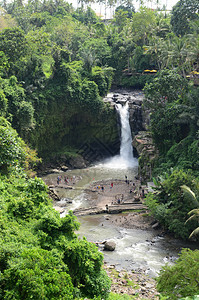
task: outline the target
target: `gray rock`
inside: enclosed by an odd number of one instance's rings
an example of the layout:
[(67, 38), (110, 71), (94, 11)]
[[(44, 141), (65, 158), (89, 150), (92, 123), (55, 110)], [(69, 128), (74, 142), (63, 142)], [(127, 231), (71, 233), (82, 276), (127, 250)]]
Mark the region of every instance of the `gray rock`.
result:
[(53, 185), (49, 185), (49, 187), (48, 185), (49, 189), (54, 189), (56, 187)]
[(151, 226), (153, 227), (151, 228), (155, 229), (159, 229), (160, 228), (160, 224), (157, 222)]
[(64, 165), (62, 167), (61, 165), (61, 170), (65, 172), (68, 170), (68, 167)]
[(104, 250), (113, 251), (115, 250), (116, 244), (115, 242), (111, 241), (106, 241), (104, 245)]
[(56, 201), (60, 201), (60, 200), (59, 196), (55, 190), (51, 189), (48, 190), (48, 196), (49, 194), (50, 198)]
[(85, 159), (84, 161), (83, 157), (79, 156), (75, 157), (74, 157), (69, 160), (69, 164), (74, 168), (85, 168), (86, 166)]
[(60, 170), (56, 169), (52, 169), (51, 171), (50, 169), (50, 173), (60, 173)]

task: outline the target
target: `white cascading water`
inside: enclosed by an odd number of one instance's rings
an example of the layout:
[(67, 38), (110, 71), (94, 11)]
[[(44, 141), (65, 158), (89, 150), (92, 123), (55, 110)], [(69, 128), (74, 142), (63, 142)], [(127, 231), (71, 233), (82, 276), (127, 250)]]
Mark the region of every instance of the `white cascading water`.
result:
[(128, 108), (129, 108), (128, 104), (128, 100), (124, 106), (123, 106), (120, 104), (116, 104), (116, 108), (120, 116), (121, 124), (121, 136), (120, 153), (120, 157), (125, 161), (133, 161), (134, 159), (133, 154), (132, 141), (131, 130), (129, 122), (129, 113)]
[(130, 168), (134, 167), (138, 165), (137, 158), (136, 160), (133, 156), (132, 139), (131, 130), (129, 122), (129, 109), (128, 100), (123, 107), (121, 104), (116, 104), (116, 109), (120, 116), (121, 126), (121, 138), (120, 151), (120, 155), (115, 156), (112, 158), (108, 160), (106, 160), (104, 166), (109, 168), (122, 169)]

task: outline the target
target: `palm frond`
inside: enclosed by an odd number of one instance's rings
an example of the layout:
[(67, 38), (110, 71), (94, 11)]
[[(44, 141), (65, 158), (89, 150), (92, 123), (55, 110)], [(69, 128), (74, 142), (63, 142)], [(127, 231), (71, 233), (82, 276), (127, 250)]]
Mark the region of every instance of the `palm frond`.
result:
[(193, 237), (194, 236), (199, 234), (199, 227), (198, 227), (190, 234), (189, 238)]
[(198, 216), (195, 215), (190, 216), (186, 221), (185, 224), (190, 221), (196, 218)]
[(195, 208), (197, 209), (194, 209), (189, 212), (188, 211), (188, 215), (189, 215), (193, 214), (197, 216), (198, 215), (199, 217), (199, 208)]
[(199, 203), (198, 201), (197, 201), (195, 193), (187, 186), (186, 185), (182, 185), (181, 188), (184, 194), (184, 196), (190, 198), (198, 207)]

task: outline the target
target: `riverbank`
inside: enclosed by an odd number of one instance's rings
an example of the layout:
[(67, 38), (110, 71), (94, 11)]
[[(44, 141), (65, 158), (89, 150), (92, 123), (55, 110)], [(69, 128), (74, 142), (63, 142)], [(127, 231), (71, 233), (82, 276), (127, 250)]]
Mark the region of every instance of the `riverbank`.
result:
[(115, 266), (109, 266), (106, 264), (104, 264), (104, 268), (110, 279), (112, 280), (111, 291), (113, 293), (124, 295), (128, 295), (133, 297), (133, 299), (149, 299), (158, 300), (159, 298), (159, 294), (156, 289), (156, 281), (152, 278), (151, 278), (144, 274), (141, 270), (139, 271), (128, 271), (124, 270), (118, 271), (115, 268)]

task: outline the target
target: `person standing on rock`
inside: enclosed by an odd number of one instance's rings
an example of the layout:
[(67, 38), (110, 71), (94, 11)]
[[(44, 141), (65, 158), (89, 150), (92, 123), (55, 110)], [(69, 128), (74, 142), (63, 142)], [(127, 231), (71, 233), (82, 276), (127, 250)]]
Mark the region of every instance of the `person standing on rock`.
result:
[(142, 189), (141, 194), (141, 198), (145, 198), (145, 191), (146, 190)]
[(127, 175), (125, 175), (125, 181), (127, 184)]
[(61, 181), (61, 176), (58, 176), (57, 179), (57, 185), (58, 183), (58, 186)]
[(111, 188), (112, 190), (113, 186), (113, 183), (112, 181), (110, 189)]

